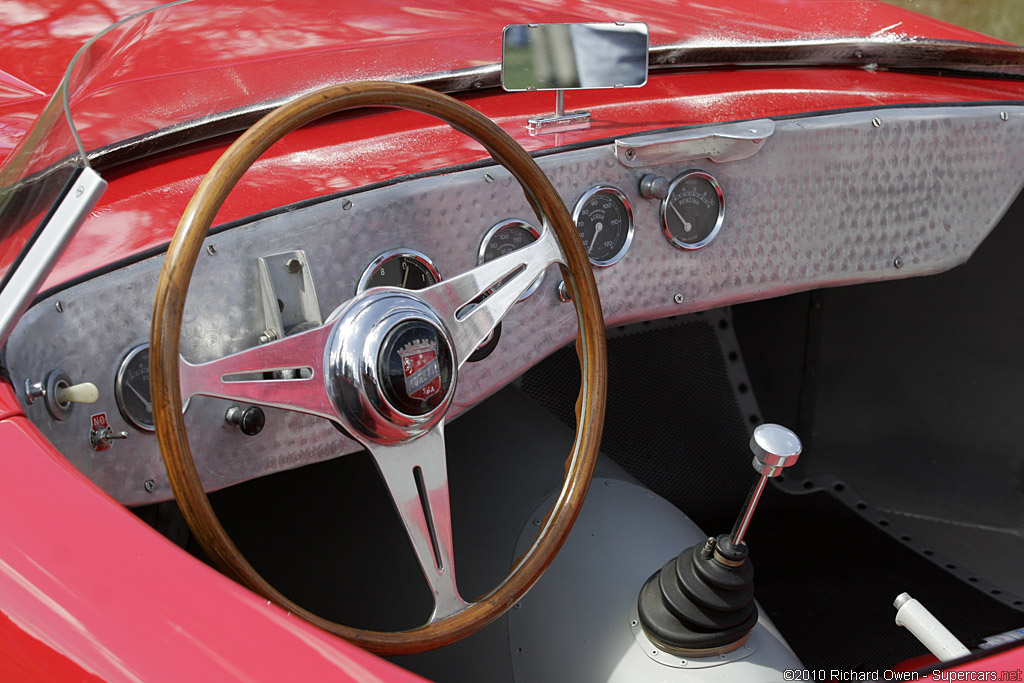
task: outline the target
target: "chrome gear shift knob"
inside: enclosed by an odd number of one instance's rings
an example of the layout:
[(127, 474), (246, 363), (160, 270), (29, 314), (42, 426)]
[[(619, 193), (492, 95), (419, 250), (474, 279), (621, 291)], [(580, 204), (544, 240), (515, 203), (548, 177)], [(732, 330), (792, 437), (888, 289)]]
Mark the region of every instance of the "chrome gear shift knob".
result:
[(786, 468), (796, 463), (802, 451), (802, 445), (798, 436), (790, 430), (777, 424), (762, 424), (755, 428), (749, 444), (754, 456), (752, 466), (761, 477), (752, 489), (743, 512), (738, 519), (732, 534), (731, 540), (733, 547), (738, 547), (742, 542), (768, 478), (776, 477)]
[(766, 477), (777, 477), (783, 469), (796, 463), (802, 451), (802, 445), (798, 436), (790, 430), (777, 424), (763, 424), (755, 428), (749, 444), (754, 455), (753, 466), (757, 473)]

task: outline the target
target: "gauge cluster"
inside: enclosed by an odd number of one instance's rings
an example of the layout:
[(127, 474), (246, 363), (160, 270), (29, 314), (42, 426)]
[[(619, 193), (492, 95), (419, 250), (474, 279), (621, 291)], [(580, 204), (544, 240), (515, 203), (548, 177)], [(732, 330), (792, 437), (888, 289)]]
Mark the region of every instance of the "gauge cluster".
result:
[[(1012, 173), (979, 173), (957, 179), (968, 187), (938, 191), (935, 182), (907, 182), (905, 191), (879, 196), (871, 179), (911, 172), (933, 180), (945, 172), (937, 147), (1014, 168), (991, 124), (998, 108), (886, 109), (886, 139), (906, 141), (898, 165), (876, 140), (871, 111), (778, 120), (750, 155), (718, 163), (692, 154), (695, 129), (559, 151), (536, 159), (563, 199), (590, 258), (607, 325), (621, 325), (818, 287), (934, 273), (966, 261), (998, 217), (1002, 201), (1016, 190)], [(328, 320), (358, 291), (386, 285), (417, 290), (450, 279), (487, 261), (530, 245), (544, 230), (514, 178), (499, 166), (404, 179), (381, 187), (271, 212), (208, 237), (197, 261), (185, 305), (180, 350), (190, 364), (216, 359)], [(27, 312), (7, 342), (5, 364), (28, 418), (76, 466), (120, 502), (136, 504), (170, 499), (171, 494), (154, 432), (147, 360), (151, 315), (163, 255), (155, 255), (46, 294)], [(359, 445), (323, 418), (196, 395), (188, 403), (184, 419), (204, 485), (211, 489), (360, 450)], [(558, 297), (561, 274), (553, 265), (506, 315), (492, 337), (459, 371), (450, 416), (471, 407), (577, 336), (574, 308)], [(59, 374), (70, 384), (90, 382), (99, 388), (100, 399), (93, 405), (77, 404), (57, 418), (29, 392)], [(796, 202), (787, 199), (794, 187), (817, 188)], [(838, 149), (849, 172), (834, 174), (834, 159)], [(728, 140), (709, 128), (702, 140)], [(940, 114), (949, 126), (923, 125)], [(978, 220), (966, 227), (961, 218), (968, 212)], [(970, 204), (946, 202), (954, 194)]]

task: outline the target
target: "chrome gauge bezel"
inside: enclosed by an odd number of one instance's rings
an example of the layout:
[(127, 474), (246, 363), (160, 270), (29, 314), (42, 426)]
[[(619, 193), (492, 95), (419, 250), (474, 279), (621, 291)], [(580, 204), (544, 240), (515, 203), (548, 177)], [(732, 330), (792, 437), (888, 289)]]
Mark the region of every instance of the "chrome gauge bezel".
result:
[[(512, 226), (521, 227), (531, 234), (535, 240), (540, 238), (540, 230), (525, 220), (512, 218), (500, 221), (490, 228), (484, 235), (479, 245), (477, 257), (477, 266), (485, 264), (485, 255), (488, 244), (493, 237), (504, 228)], [(517, 301), (524, 301), (537, 291), (543, 279), (543, 274), (541, 274), (520, 297)]]
[[(711, 243), (717, 236), (724, 222), (725, 208), (724, 194), (719, 183), (711, 174), (698, 170), (688, 170), (677, 176), (669, 183), (665, 197), (661, 202), (659, 214), (664, 235), (669, 242), (676, 248), (689, 251), (700, 249)], [(672, 232), (669, 226), (668, 213), (672, 196), (678, 186), (690, 178), (700, 178), (708, 181), (716, 193), (718, 205), (718, 214), (716, 222), (709, 234), (699, 242), (689, 243), (679, 240)]]
[(601, 260), (589, 259), (592, 265), (599, 268), (604, 268), (615, 264), (623, 257), (628, 250), (632, 242), (634, 234), (634, 214), (632, 205), (626, 195), (616, 187), (608, 185), (597, 185), (586, 191), (577, 201), (574, 207), (572, 215), (573, 225), (578, 227), (581, 212), (586, 203), (595, 196), (602, 194), (609, 194), (616, 198), (624, 207), (628, 224), (626, 237), (622, 245), (609, 259)]
[[(120, 363), (115, 378), (114, 393), (117, 406), (121, 415), (125, 421), (138, 430), (146, 432), (155, 432), (155, 423), (146, 422), (135, 415), (128, 409), (125, 399), (125, 376), (129, 368), (138, 356), (150, 348), (149, 343), (143, 343), (132, 348), (125, 354)], [(152, 394), (149, 399), (152, 406)]]
[(360, 276), (356, 289), (356, 294), (365, 291), (372, 274), (386, 262), (396, 258), (409, 258), (424, 266), (434, 278), (436, 283), (442, 281), (442, 277), (430, 258), (420, 251), (407, 248), (399, 248), (386, 251), (377, 256), (369, 263)]

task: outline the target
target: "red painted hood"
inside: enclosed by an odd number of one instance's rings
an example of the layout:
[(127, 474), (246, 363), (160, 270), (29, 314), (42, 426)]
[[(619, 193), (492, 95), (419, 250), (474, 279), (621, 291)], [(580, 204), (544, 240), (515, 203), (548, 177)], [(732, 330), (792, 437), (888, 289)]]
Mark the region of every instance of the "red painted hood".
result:
[[(118, 31), (116, 40), (100, 41), (89, 60), (72, 106), (88, 148), (95, 148), (185, 120), (310, 90), (330, 82), (404, 78), (499, 62), (501, 28), (512, 23), (611, 20), (645, 21), (650, 27), (652, 46), (667, 44), (699, 45), (877, 36), (923, 36), (949, 39), (986, 40), (978, 34), (868, 0), (842, 0), (825, 3), (815, 0), (722, 0), (712, 4), (697, 0), (639, 5), (621, 0), (602, 2), (533, 2), (528, 7), (515, 0), (408, 3), (385, 0), (374, 2), (303, 0), (268, 2), (196, 0), (141, 17), (130, 30)], [(82, 4), (55, 3), (51, 0), (20, 0), (2, 10), (0, 74), (0, 160), (8, 154), (56, 88), (73, 53), (85, 40), (108, 24), (149, 6), (144, 0)]]

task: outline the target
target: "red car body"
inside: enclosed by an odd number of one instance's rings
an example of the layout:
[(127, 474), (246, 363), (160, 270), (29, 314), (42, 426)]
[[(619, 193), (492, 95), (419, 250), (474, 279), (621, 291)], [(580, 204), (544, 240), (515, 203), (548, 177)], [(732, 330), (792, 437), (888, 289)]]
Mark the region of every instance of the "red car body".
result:
[[(420, 678), (305, 623), (201, 563), (158, 534), (82, 475), (41, 435), (8, 383), (0, 383), (0, 520), (0, 677), (4, 680), (260, 680), (406, 681)], [(796, 1), (763, 3), (754, 13), (747, 2), (622, 3), (470, 3), (351, 3), (324, 13), (319, 2), (292, 1), (223, 8), (223, 15), (196, 15), (173, 31), (144, 26), (135, 36), (143, 53), (116, 72), (102, 73), (81, 92), (85, 148), (95, 150), (130, 135), (101, 115), (122, 103), (144, 101), (159, 89), (199, 91), (224, 111), (246, 103), (251, 95), (233, 84), (237, 75), (266, 94), (309, 89), (324, 82), (411, 76), (498, 63), (501, 29), (509, 23), (634, 20), (649, 24), (651, 45), (756, 44), (905, 35), (941, 40), (994, 42), (983, 36), (880, 3)], [(1024, 101), (1024, 81), (911, 73), (841, 66), (741, 66), (653, 72), (646, 87), (632, 91), (602, 90), (567, 94), (567, 107), (587, 106), (595, 117), (591, 128), (548, 137), (527, 135), (526, 119), (554, 107), (550, 92), (508, 94), (490, 87), (459, 97), (494, 120), (530, 152), (675, 125), (702, 124), (893, 104)], [(482, 150), (436, 122), (404, 111), (335, 119), (289, 136), (256, 165), (217, 216), (222, 223), (322, 194), (360, 187), (403, 173), (427, 171), (486, 158)], [(104, 173), (111, 185), (45, 282), (44, 289), (81, 278), (118, 260), (164, 246), (200, 179), (231, 141), (221, 138), (121, 164)], [(109, 6), (96, 17), (82, 19), (83, 5), (25, 1), (9, 4), (0, 39), (0, 161), (13, 150), (47, 102), (73, 52), (94, 30), (128, 12), (129, 5)], [(958, 666), (961, 671), (1024, 668), (1024, 648)], [(274, 59), (252, 58), (232, 35), (263, 43), (285, 38)], [(289, 25), (318, 38), (307, 46), (289, 43)], [(166, 53), (175, 54), (176, 72), (166, 72)], [(13, 235), (0, 252), (9, 254), (22, 235)]]

